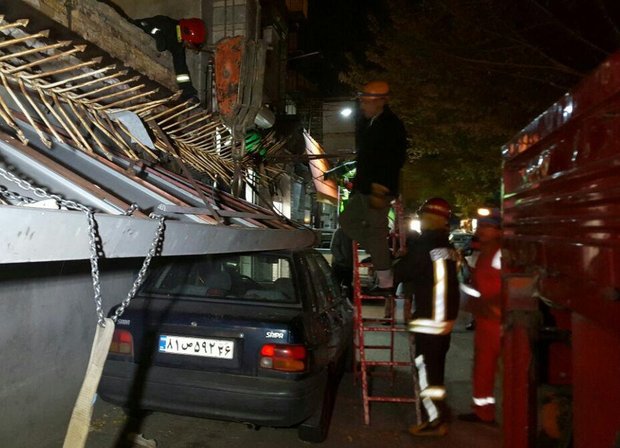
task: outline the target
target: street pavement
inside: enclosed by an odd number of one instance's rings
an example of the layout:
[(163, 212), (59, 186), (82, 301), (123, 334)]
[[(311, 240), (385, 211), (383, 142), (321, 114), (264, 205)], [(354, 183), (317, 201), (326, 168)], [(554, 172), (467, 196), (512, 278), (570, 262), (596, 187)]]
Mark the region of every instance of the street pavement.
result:
[[(354, 384), (352, 373), (345, 374), (340, 384), (328, 440), (318, 446), (325, 448), (347, 447), (364, 448), (388, 447), (393, 448), (409, 447), (442, 448), (501, 448), (501, 432), (499, 428), (472, 423), (459, 422), (456, 418), (457, 413), (468, 412), (471, 400), (471, 373), (473, 333), (463, 329), (467, 318), (461, 318), (455, 330), (447, 362), (446, 375), (448, 394), (448, 401), (453, 417), (448, 435), (440, 438), (414, 438), (406, 430), (415, 420), (414, 404), (378, 403), (371, 404), (371, 421), (369, 426), (364, 425), (360, 385)], [(296, 428), (261, 428), (257, 430), (241, 423), (225, 422), (155, 412), (145, 418), (143, 428), (144, 437), (156, 439), (160, 448), (234, 448), (238, 447), (267, 448), (280, 447), (284, 448), (307, 447), (311, 444), (298, 440)], [(111, 448), (115, 446), (117, 436), (125, 420), (125, 416), (120, 408), (99, 400), (96, 404), (87, 447), (92, 448)], [(393, 388), (386, 377), (373, 377), (373, 390), (375, 394), (394, 392), (401, 395), (409, 395), (412, 389), (411, 374), (407, 369), (398, 369)], [(408, 360), (408, 350), (406, 334), (397, 334), (397, 360)], [(377, 307), (366, 307), (365, 313), (373, 314), (382, 311)], [(377, 354), (374, 359), (382, 359)]]

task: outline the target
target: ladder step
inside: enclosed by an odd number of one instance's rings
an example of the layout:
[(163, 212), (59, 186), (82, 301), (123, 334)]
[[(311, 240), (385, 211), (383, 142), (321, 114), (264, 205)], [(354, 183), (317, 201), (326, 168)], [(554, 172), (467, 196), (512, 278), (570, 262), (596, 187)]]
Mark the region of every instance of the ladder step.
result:
[(362, 317), (362, 321), (365, 322), (386, 322), (390, 323), (391, 322), (395, 320), (392, 318), (386, 317), (382, 318), (376, 317), (377, 318), (366, 317)]
[(407, 328), (403, 327), (388, 326), (374, 327), (375, 326), (371, 327), (364, 326), (363, 328), (362, 326), (363, 331), (372, 332), (409, 332)]
[(360, 364), (361, 368), (363, 368), (366, 366), (400, 366), (405, 367), (414, 365), (410, 362), (402, 361), (362, 361)]
[(397, 298), (393, 295), (379, 296), (370, 295), (360, 294), (360, 298), (363, 300), (382, 300), (393, 299)]
[(382, 396), (369, 396), (367, 397), (368, 401), (381, 402), (386, 402), (407, 403), (415, 403), (417, 399), (413, 398), (398, 397)]

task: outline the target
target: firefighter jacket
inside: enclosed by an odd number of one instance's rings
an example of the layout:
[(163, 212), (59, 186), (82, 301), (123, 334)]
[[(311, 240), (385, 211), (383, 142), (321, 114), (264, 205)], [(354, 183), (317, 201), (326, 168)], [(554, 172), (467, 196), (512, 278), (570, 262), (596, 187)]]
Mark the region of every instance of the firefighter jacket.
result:
[(409, 322), (409, 331), (420, 333), (439, 335), (445, 335), (451, 332), (458, 314), (460, 297), (456, 261), (456, 253), (448, 240), (448, 232), (441, 230), (426, 230), (417, 238), (413, 241), (406, 254), (396, 265), (394, 271), (395, 283), (404, 282), (409, 282), (414, 295), (415, 309), (413, 320)]
[(393, 113), (389, 107), (385, 106), (384, 110), (377, 116), (370, 120), (363, 120), (357, 124), (356, 146), (357, 145), (356, 174), (353, 184), (354, 190), (366, 195), (371, 194), (371, 183), (377, 183), (388, 188), (392, 196), (398, 196), (400, 171), (406, 159), (407, 138), (404, 126), (400, 119)]
[(189, 70), (186, 61), (185, 48), (180, 38), (178, 27), (178, 21), (167, 16), (159, 15), (152, 17), (132, 20), (133, 23), (155, 39), (157, 50), (161, 52), (168, 51), (171, 53), (176, 77), (177, 84), (184, 94), (184, 98), (191, 96), (196, 95), (196, 91), (192, 85)]

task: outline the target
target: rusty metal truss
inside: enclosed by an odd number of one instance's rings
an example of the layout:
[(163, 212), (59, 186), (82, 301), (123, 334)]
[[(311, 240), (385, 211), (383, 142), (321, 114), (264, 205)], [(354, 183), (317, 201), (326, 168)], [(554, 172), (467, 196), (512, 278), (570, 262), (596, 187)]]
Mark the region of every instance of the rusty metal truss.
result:
[[(0, 96), (0, 122), (4, 122), (25, 145), (29, 142), (18, 122), (26, 122), (35, 130), (37, 138), (49, 149), (55, 141), (60, 143), (67, 142), (76, 148), (90, 154), (99, 154), (111, 159), (113, 154), (121, 154), (134, 161), (143, 160), (160, 162), (164, 159), (177, 159), (198, 172), (207, 174), (222, 184), (229, 186), (239, 169), (243, 178), (250, 182), (257, 177), (248, 177), (246, 167), (252, 160), (245, 156), (236, 171), (232, 153), (243, 143), (235, 140), (219, 116), (210, 114), (195, 103), (179, 100), (180, 92), (167, 96), (151, 83), (141, 81), (141, 76), (133, 76), (125, 69), (113, 64), (104, 64), (101, 58), (83, 58), (86, 45), (75, 45), (69, 40), (59, 41), (49, 37), (49, 30), (33, 32), (27, 30), (28, 18), (9, 22), (0, 15), (0, 88), (5, 94)], [(134, 112), (155, 137), (153, 148), (146, 145), (122, 122), (111, 119), (111, 113), (118, 110)], [(270, 155), (281, 150), (284, 144), (271, 134), (264, 138), (262, 143)], [(259, 180), (265, 182), (282, 170), (271, 166)]]

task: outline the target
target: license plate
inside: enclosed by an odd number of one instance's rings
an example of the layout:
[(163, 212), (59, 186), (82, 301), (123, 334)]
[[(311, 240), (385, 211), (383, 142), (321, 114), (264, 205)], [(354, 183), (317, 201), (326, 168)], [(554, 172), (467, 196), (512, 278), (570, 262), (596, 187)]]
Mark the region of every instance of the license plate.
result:
[(169, 353), (196, 356), (222, 359), (233, 359), (234, 353), (234, 341), (214, 339), (187, 337), (164, 335), (160, 335), (159, 344), (159, 352), (164, 353)]

